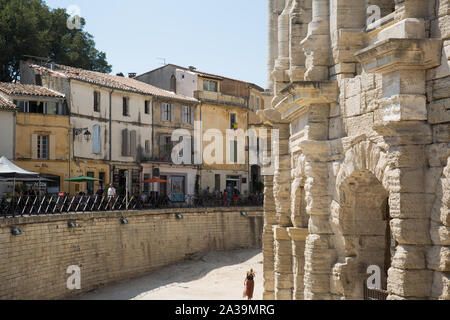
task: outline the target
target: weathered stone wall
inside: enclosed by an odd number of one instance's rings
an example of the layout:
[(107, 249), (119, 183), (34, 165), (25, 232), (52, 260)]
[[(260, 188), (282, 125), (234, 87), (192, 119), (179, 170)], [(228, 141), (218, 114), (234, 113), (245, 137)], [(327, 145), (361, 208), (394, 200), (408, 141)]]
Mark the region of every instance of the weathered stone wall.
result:
[[(56, 299), (86, 292), (106, 284), (146, 274), (165, 266), (182, 260), (198, 252), (206, 251), (261, 247), (263, 222), (262, 210), (258, 208), (222, 208), (218, 209), (182, 209), (127, 212), (74, 214), (17, 218), (13, 219), (0, 219), (0, 299)], [(70, 274), (66, 274), (67, 268), (72, 265), (81, 266), (81, 290), (69, 291), (65, 285)], [(21, 229), (22, 234), (17, 237), (10, 232), (13, 227)], [(68, 221), (76, 222), (76, 228), (68, 228)], [(128, 219), (129, 224), (120, 224), (121, 217)], [(175, 214), (182, 214), (184, 219), (176, 219)], [(241, 216), (241, 210), (249, 213), (247, 217)]]
[[(272, 22), (271, 32), (278, 31), (278, 39), (272, 36), (271, 48), (278, 48), (272, 59), (273, 71), (269, 75), (274, 96), (272, 107), (261, 114), (265, 124), (273, 128), (290, 128), (289, 137), (280, 135), (280, 145), (290, 144), (288, 150), (282, 150), (278, 167), (273, 177), (265, 177), (273, 182), (273, 188), (267, 189), (274, 196), (275, 210), (270, 202), (265, 203), (266, 226), (265, 259), (266, 299), (362, 299), (368, 266), (376, 265), (381, 268), (382, 288), (388, 292), (390, 299), (450, 299), (450, 231), (449, 218), (450, 181), (450, 0), (348, 0), (292, 0), (285, 3), (284, 10), (278, 11), (278, 24)], [(366, 24), (366, 8), (372, 4), (380, 6), (382, 18), (376, 26), (369, 29)], [(291, 169), (290, 186), (284, 172)], [(286, 50), (286, 43), (290, 43), (290, 50)]]

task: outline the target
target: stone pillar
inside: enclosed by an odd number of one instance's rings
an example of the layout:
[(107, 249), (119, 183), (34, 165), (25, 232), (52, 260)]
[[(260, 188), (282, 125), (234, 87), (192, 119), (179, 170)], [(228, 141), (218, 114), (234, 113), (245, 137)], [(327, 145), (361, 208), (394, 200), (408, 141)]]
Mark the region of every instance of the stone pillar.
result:
[(264, 287), (263, 300), (275, 300), (274, 270), (275, 256), (273, 225), (276, 225), (276, 211), (273, 190), (273, 176), (265, 175), (264, 178), (264, 217), (263, 242), (263, 257)]
[(269, 0), (268, 3), (268, 59), (267, 67), (268, 75), (267, 89), (273, 93), (274, 87), (272, 76), (272, 72), (274, 71), (275, 61), (278, 56), (278, 18), (282, 11), (284, 7), (284, 0)]
[(291, 160), (289, 150), (289, 139), (290, 133), (288, 124), (278, 123), (276, 127), (279, 131), (279, 143), (278, 147), (279, 155), (278, 161), (275, 166), (274, 181), (274, 194), (276, 210), (277, 225), (273, 227), (275, 238), (274, 246), (275, 248), (275, 299), (280, 300), (291, 300), (293, 287), (292, 258), (292, 248), (290, 238), (288, 234), (287, 228), (292, 226), (290, 211), (291, 201), (290, 196)]
[(330, 280), (332, 264), (335, 253), (333, 247), (332, 234), (331, 227), (329, 223), (329, 216), (330, 198), (328, 188), (328, 158), (318, 155), (322, 153), (324, 141), (328, 139), (328, 128), (329, 104), (314, 104), (310, 106), (308, 127), (307, 130), (307, 140), (302, 143), (301, 147), (306, 159), (305, 172), (306, 176), (305, 191), (307, 203), (307, 212), (310, 218), (308, 227), (309, 233), (305, 245), (305, 274), (304, 279), (305, 285), (304, 298), (308, 300), (324, 300), (331, 299), (330, 290)]
[(274, 244), (275, 250), (275, 300), (292, 300), (292, 294), (294, 285), (293, 272), (293, 260), (291, 240), (288, 232), (288, 228), (279, 226), (273, 226), (275, 240)]
[(305, 263), (305, 259), (304, 255), (306, 239), (308, 234), (308, 229), (304, 228), (289, 228), (288, 233), (290, 237), (292, 246), (293, 272), (293, 291), (292, 295), (294, 300), (304, 300), (304, 283)]
[(300, 81), (304, 81), (305, 67), (305, 61), (306, 59), (303, 48), (300, 44), (302, 40), (306, 37), (308, 29), (308, 24), (311, 20), (312, 13), (311, 6), (311, 0), (294, 0), (293, 6), (291, 7), (289, 33), (290, 33), (289, 46), (290, 68), (288, 72), (289, 76), (291, 82)]
[(304, 80), (313, 81), (328, 80), (329, 73), (328, 69), (329, 67), (331, 54), (330, 41), (329, 16), (329, 0), (312, 0), (312, 21), (309, 23), (307, 37), (300, 44), (304, 47), (306, 58), (306, 71)]
[(289, 81), (288, 77), (287, 72), (290, 66), (289, 49), (289, 21), (290, 17), (289, 13), (291, 5), (293, 0), (285, 0), (285, 6), (282, 12), (278, 17), (278, 53), (277, 58), (275, 62), (274, 70), (272, 74), (272, 78), (274, 82), (274, 95), (276, 96), (277, 92), (283, 87), (283, 83)]

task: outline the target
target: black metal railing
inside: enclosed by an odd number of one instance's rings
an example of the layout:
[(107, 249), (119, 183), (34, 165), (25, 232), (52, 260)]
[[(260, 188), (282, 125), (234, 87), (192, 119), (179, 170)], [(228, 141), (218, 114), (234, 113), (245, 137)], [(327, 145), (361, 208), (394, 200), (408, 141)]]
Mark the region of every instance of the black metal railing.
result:
[(372, 288), (368, 288), (366, 283), (364, 283), (364, 300), (387, 300), (387, 298), (389, 295), (389, 294), (387, 290), (376, 289)]
[(140, 196), (133, 196), (129, 197), (121, 196), (113, 197), (93, 195), (94, 196), (24, 196), (13, 199), (4, 199), (0, 198), (0, 217), (16, 217), (38, 215), (73, 213), (114, 211), (139, 210), (146, 210), (172, 208), (195, 208), (218, 207), (224, 207), (263, 206), (263, 196), (251, 197), (241, 197), (229, 201), (210, 196), (185, 195), (183, 201), (171, 201), (169, 197), (165, 196), (152, 198)]

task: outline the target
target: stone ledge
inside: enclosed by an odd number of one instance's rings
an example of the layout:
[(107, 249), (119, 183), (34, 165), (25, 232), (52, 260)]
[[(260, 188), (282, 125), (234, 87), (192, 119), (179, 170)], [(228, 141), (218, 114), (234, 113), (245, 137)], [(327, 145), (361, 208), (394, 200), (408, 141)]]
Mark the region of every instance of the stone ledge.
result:
[(129, 217), (168, 215), (183, 214), (204, 214), (217, 212), (218, 213), (248, 212), (247, 217), (258, 216), (263, 216), (263, 207), (235, 207), (231, 208), (190, 208), (151, 210), (120, 211), (110, 212), (97, 212), (75, 213), (70, 213), (50, 215), (29, 216), (10, 218), (4, 218), (0, 217), (0, 227), (16, 226), (26, 224), (30, 224), (48, 222), (53, 222), (79, 220), (84, 221), (93, 219), (110, 218), (116, 217), (118, 219), (124, 217), (124, 218)]

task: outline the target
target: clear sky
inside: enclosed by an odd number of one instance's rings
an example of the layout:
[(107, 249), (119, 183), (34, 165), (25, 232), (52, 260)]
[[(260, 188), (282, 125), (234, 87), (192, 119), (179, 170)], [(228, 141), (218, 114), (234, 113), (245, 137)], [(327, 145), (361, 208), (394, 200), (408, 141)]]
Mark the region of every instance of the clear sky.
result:
[(266, 73), (267, 41), (266, 33), (267, 17), (267, 4), (266, 0), (106, 0), (44, 0), (50, 8), (68, 8), (71, 4), (80, 7), (82, 17), (86, 18), (85, 30), (93, 35), (97, 49), (106, 52), (108, 61), (113, 67), (113, 73), (123, 72), (126, 76), (129, 72), (143, 73), (163, 65), (164, 61), (157, 58), (166, 58), (165, 62), (186, 66), (194, 66), (203, 71), (254, 83), (264, 88), (266, 83)]

